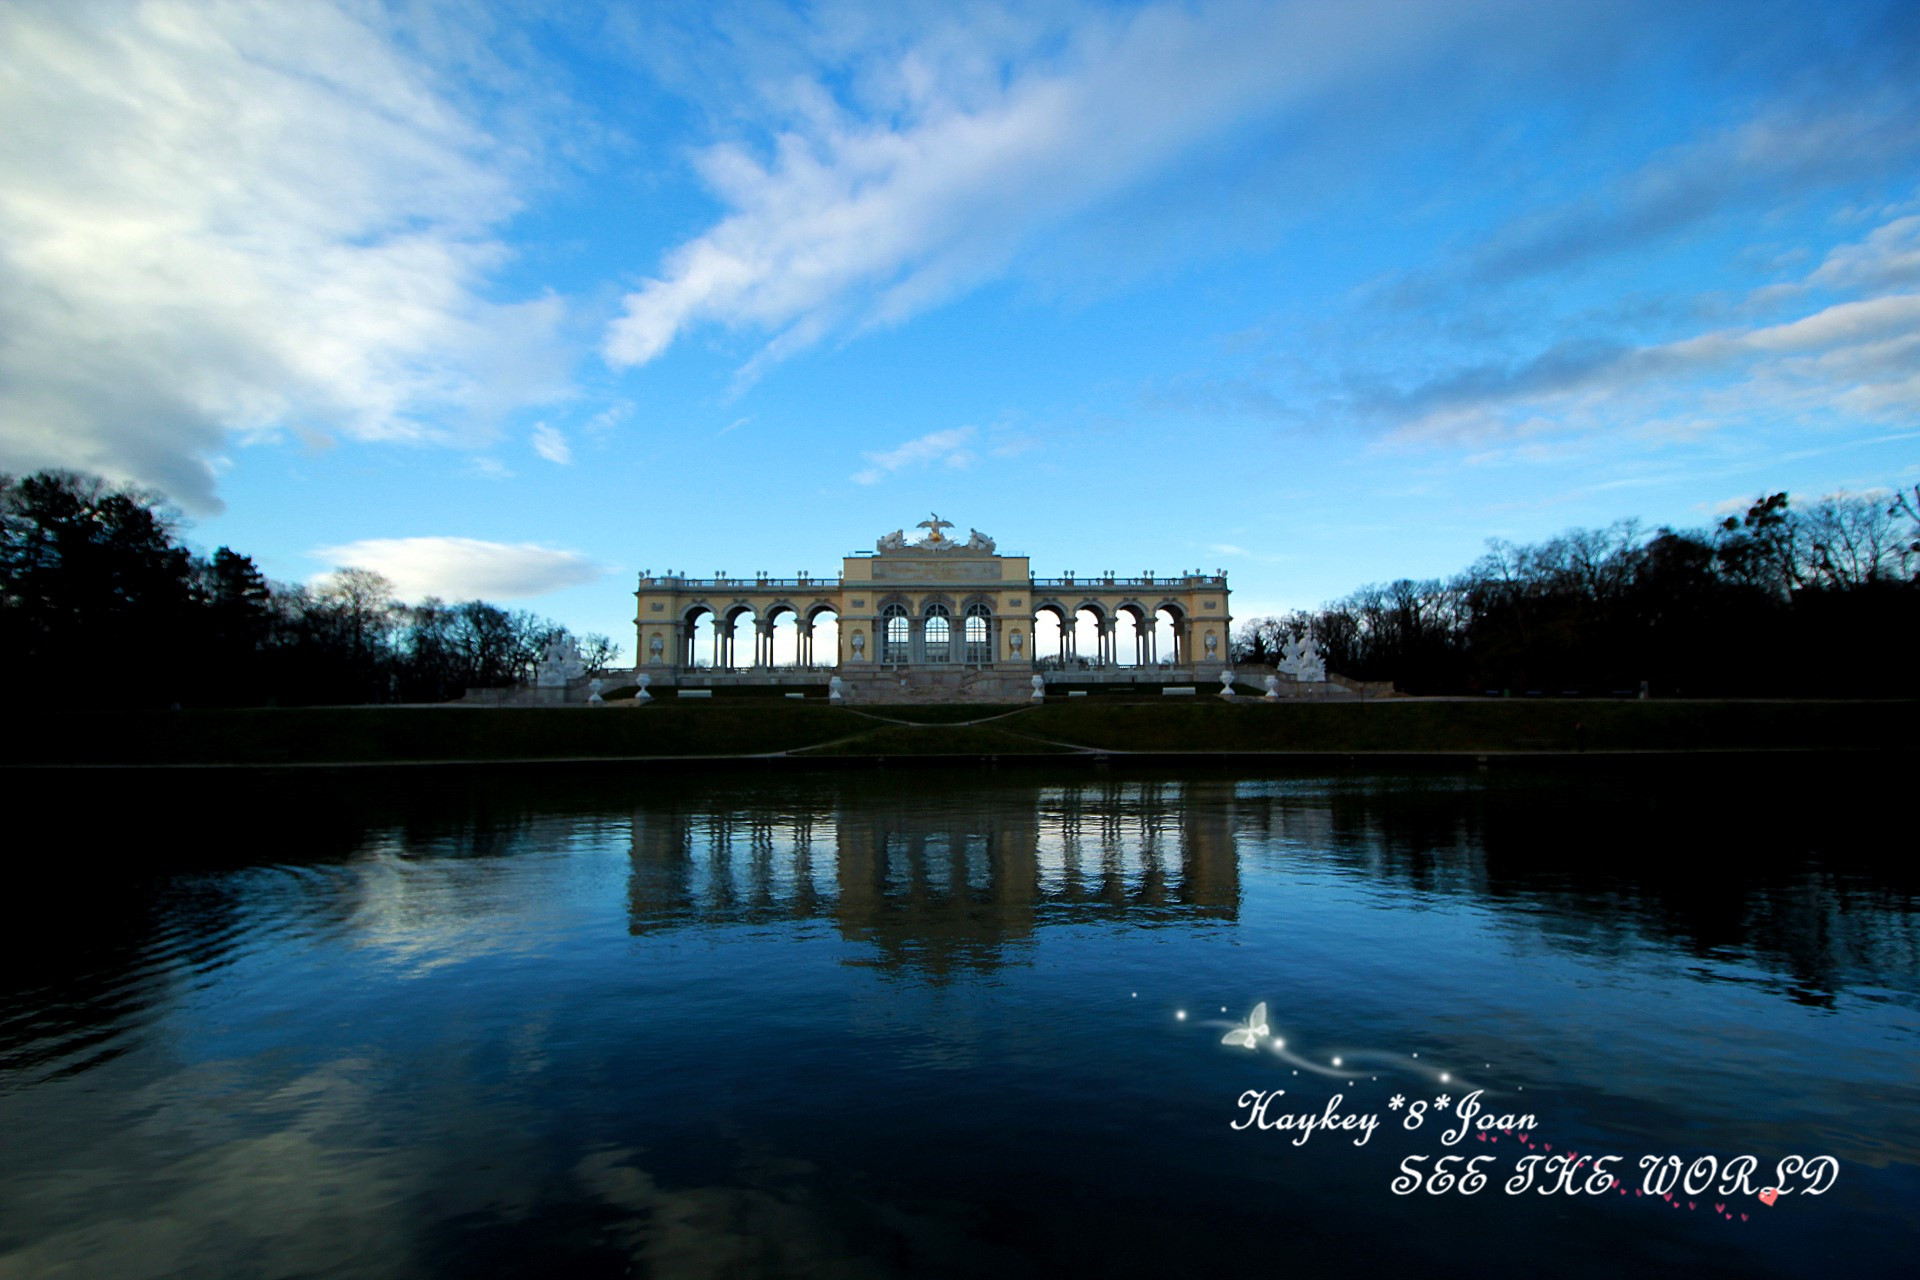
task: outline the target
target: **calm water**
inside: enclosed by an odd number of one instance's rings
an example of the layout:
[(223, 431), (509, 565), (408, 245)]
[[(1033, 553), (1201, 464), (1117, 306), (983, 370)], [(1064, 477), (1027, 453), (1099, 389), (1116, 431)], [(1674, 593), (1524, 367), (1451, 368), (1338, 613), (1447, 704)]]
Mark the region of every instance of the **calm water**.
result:
[[(1741, 1276), (1908, 1272), (1920, 1224), (1920, 944), (1912, 853), (1879, 829), (1911, 773), (1847, 766), (1577, 774), (1281, 778), (1005, 772), (569, 778), (539, 775), (29, 780), (39, 802), (75, 813), (68, 831), (13, 850), (0, 1004), (0, 1276), (1231, 1274), (1614, 1274), (1633, 1266)], [(1518, 1161), (1551, 1154), (1618, 1155), (1626, 1194), (1508, 1194)], [(1639, 1197), (1641, 1155), (1758, 1159), (1745, 1191)], [(1404, 1160), (1488, 1155), (1478, 1194), (1394, 1194)], [(1378, 1116), (1375, 1132), (1244, 1128), (1243, 1093), (1283, 1089), (1266, 1114)], [(1459, 1099), (1477, 1089), (1486, 1112), (1535, 1116), (1529, 1150), (1515, 1131), (1441, 1141)], [(1838, 1161), (1831, 1190), (1813, 1196), (1799, 1177), (1770, 1208), (1754, 1195), (1789, 1155)], [(1260, 1001), (1279, 1044), (1223, 1045)], [(1413, 1132), (1390, 1099), (1435, 1105)]]

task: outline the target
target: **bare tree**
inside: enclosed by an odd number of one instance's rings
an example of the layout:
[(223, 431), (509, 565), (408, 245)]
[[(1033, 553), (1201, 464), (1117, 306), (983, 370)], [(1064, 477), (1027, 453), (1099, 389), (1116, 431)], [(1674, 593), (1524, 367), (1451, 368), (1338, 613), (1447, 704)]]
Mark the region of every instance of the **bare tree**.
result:
[(1802, 516), (1808, 579), (1829, 587), (1851, 589), (1888, 581), (1905, 581), (1914, 557), (1913, 547), (1896, 524), (1896, 510), (1877, 497), (1841, 495), (1822, 500)]

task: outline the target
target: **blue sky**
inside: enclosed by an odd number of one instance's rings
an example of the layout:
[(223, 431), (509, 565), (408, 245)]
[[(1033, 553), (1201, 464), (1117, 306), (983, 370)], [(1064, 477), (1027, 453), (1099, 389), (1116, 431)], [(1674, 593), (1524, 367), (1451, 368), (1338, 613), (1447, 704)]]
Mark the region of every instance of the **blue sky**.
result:
[(118, 0), (0, 0), (0, 469), (76, 466), (161, 489), (189, 515), (191, 542), (251, 552), (274, 578), (304, 581), (346, 562), (383, 570), (411, 597), (485, 595), (624, 642), (637, 570), (818, 572), (932, 511), (1033, 557), (1038, 573), (1227, 568), (1238, 617), (1318, 604), (1368, 582), (1452, 573), (1497, 537), (1527, 541), (1620, 518), (1694, 526), (1778, 488), (1808, 499), (1920, 480), (1920, 6), (1896, 4), (1191, 3), (819, 4), (130, 3)]

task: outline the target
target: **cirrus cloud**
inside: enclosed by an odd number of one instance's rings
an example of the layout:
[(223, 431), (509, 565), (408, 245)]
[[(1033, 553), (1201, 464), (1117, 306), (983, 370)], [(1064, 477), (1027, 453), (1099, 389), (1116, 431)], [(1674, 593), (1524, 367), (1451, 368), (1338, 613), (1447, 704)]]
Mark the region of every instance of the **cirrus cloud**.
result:
[(416, 599), (433, 596), (449, 599), (515, 599), (536, 596), (598, 580), (609, 570), (580, 552), (526, 544), (507, 544), (466, 538), (429, 536), (387, 539), (371, 539), (315, 549), (309, 556), (333, 566), (350, 566), (374, 570), (390, 580), (401, 598)]
[(557, 396), (566, 383), (555, 332), (562, 308), (552, 297), (514, 304), (485, 297), (490, 277), (509, 257), (496, 231), (519, 205), (493, 140), (438, 89), (434, 73), (398, 49), (377, 15), (353, 4), (81, 0), (0, 7), (0, 248), (0, 467), (76, 466), (155, 485), (192, 510), (219, 510), (211, 458), (235, 432), (468, 444), (509, 408)]
[(603, 353), (616, 368), (647, 364), (690, 328), (709, 323), (772, 334), (746, 374), (845, 327), (896, 323), (1000, 273), (1032, 236), (1136, 184), (1233, 126), (1348, 90), (1413, 59), (1429, 59), (1501, 22), (1527, 22), (1527, 6), (1494, 0), (1435, 5), (1376, 0), (1337, 7), (1216, 0), (1199, 4), (1158, 3), (1125, 10), (1080, 12), (1060, 36), (999, 14), (966, 31), (944, 23), (907, 48), (887, 50), (850, 70), (872, 100), (849, 107), (826, 86), (847, 67), (783, 79), (766, 155), (738, 142), (718, 143), (697, 154), (698, 174), (732, 212), (665, 255), (659, 274), (631, 293), (604, 338)]

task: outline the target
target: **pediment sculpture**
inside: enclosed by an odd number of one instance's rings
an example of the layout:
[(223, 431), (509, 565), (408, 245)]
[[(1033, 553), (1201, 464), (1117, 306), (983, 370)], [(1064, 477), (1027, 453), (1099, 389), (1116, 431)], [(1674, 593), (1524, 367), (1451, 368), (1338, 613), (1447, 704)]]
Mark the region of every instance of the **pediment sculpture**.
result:
[(940, 553), (993, 554), (996, 549), (995, 540), (976, 529), (970, 529), (970, 537), (964, 542), (945, 535), (941, 530), (953, 527), (952, 522), (943, 520), (935, 514), (928, 520), (920, 522), (917, 527), (929, 529), (927, 536), (917, 542), (908, 542), (903, 527), (885, 535), (876, 541), (875, 548), (878, 553), (910, 553), (917, 554)]

